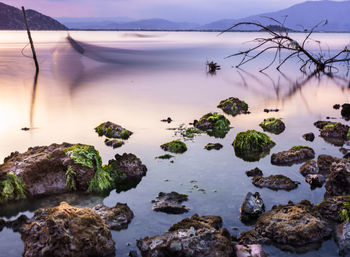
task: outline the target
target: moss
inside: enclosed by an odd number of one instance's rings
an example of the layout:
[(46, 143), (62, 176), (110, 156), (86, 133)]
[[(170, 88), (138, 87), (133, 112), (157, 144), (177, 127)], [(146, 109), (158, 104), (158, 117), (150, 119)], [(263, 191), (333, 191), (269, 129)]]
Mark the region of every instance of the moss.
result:
[(341, 125), (341, 123), (329, 123), (323, 127), (322, 130), (333, 130), (336, 126)]
[(272, 117), (273, 118), (264, 119), (264, 121), (259, 124), (263, 129), (265, 131), (272, 132), (270, 133), (278, 134), (282, 133), (285, 129), (285, 125), (281, 119), (277, 119)]
[(169, 154), (165, 154), (157, 157), (154, 158), (159, 159), (170, 159), (174, 157), (174, 156)]
[(77, 190), (76, 185), (76, 176), (77, 174), (75, 170), (71, 167), (69, 167), (66, 172), (65, 177), (66, 175), (66, 188), (70, 190), (71, 191), (75, 191)]
[(179, 140), (175, 140), (168, 143), (161, 145), (161, 148), (166, 151), (168, 151), (174, 153), (183, 153), (187, 151), (187, 147), (185, 143)]
[(118, 185), (119, 184), (123, 184), (127, 179), (127, 177), (125, 173), (117, 169), (115, 162), (111, 162), (110, 164), (106, 165), (103, 166), (103, 168), (104, 172), (108, 173), (110, 176), (111, 185), (114, 186)]
[(338, 219), (339, 217), (339, 221), (343, 222), (345, 221), (349, 222), (350, 220), (350, 196), (348, 196), (348, 200), (344, 203), (342, 208), (340, 209)]
[(26, 187), (22, 179), (22, 178), (17, 177), (15, 174), (10, 172), (5, 175), (5, 179), (0, 182), (0, 203), (5, 203), (11, 200), (18, 200), (26, 198)]
[(223, 115), (222, 115), (215, 112), (213, 113), (209, 113), (203, 116), (199, 121), (197, 125), (199, 129), (206, 131), (209, 136), (213, 136), (217, 138), (224, 138), (230, 129), (230, 121)]
[(243, 101), (240, 100), (240, 99), (233, 97), (231, 97), (227, 99), (220, 102), (220, 103), (217, 107), (222, 109), (224, 112), (234, 116), (241, 113), (247, 113), (248, 111), (248, 104)]
[(235, 149), (235, 151), (244, 152), (262, 152), (269, 149), (275, 145), (275, 144), (271, 139), (270, 137), (265, 134), (264, 133), (253, 130), (247, 130), (249, 131), (241, 132), (239, 133), (234, 140), (233, 145)]
[(308, 149), (313, 150), (309, 147), (305, 146), (298, 145), (300, 146), (295, 146), (289, 149), (291, 150), (298, 151), (304, 149)]
[(117, 148), (121, 147), (124, 143), (123, 141), (115, 139), (106, 138), (105, 140), (105, 144), (108, 146), (112, 146), (113, 148)]
[(350, 140), (350, 128), (349, 128), (346, 136), (346, 140)]
[(95, 128), (95, 130), (98, 134), (99, 136), (103, 136), (105, 134), (106, 130), (105, 123), (103, 123), (101, 124)]
[(113, 123), (108, 121), (109, 122), (105, 122), (96, 127), (95, 130), (97, 132), (99, 136), (103, 136), (104, 135), (109, 138), (113, 138), (128, 139), (132, 134), (132, 132), (126, 129), (125, 129), (119, 125)]
[(119, 138), (125, 139), (125, 140), (129, 138), (131, 134), (131, 132), (125, 129), (122, 129), (119, 135), (121, 137)]

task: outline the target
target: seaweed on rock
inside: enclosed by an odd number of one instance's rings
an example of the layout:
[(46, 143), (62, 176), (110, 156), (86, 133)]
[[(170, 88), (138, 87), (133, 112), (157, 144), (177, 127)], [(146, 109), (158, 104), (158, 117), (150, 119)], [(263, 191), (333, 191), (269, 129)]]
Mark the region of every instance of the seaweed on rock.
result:
[(204, 131), (210, 136), (212, 136), (216, 138), (224, 138), (230, 129), (230, 121), (223, 115), (214, 112), (212, 113), (208, 113), (205, 115), (201, 117), (199, 121), (196, 120), (193, 122), (194, 126), (200, 130)]
[(179, 140), (175, 140), (170, 142), (169, 142), (162, 145), (161, 146), (162, 149), (166, 151), (168, 151), (172, 153), (183, 153), (187, 151), (187, 147), (185, 143)]
[(248, 113), (248, 104), (245, 102), (235, 97), (231, 97), (227, 99), (220, 102), (220, 103), (217, 107), (223, 110), (224, 112), (233, 116), (235, 116), (239, 114), (243, 114)]
[(285, 125), (281, 119), (277, 119), (272, 117), (273, 118), (264, 119), (264, 121), (259, 124), (263, 129), (263, 130), (277, 135), (282, 133), (285, 129)]
[(18, 200), (26, 198), (26, 187), (22, 179), (23, 178), (17, 177), (13, 172), (12, 174), (11, 172), (4, 175), (5, 176), (3, 180), (1, 181), (0, 182), (0, 204), (5, 203), (11, 200)]

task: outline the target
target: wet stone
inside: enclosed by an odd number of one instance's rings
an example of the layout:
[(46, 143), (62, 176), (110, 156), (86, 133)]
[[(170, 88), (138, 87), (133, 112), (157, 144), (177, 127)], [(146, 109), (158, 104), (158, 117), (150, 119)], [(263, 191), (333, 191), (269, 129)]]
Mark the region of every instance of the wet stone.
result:
[(268, 177), (266, 177), (256, 176), (252, 178), (252, 183), (256, 186), (262, 188), (266, 188), (264, 187), (274, 190), (284, 190), (289, 191), (294, 189), (298, 187), (299, 182), (291, 180), (291, 179), (283, 175), (272, 175)]
[(334, 196), (349, 195), (350, 193), (350, 161), (345, 159), (344, 159), (337, 163), (334, 163), (331, 167), (331, 172), (325, 187), (326, 187), (326, 195), (329, 196)]
[(181, 214), (189, 211), (189, 209), (184, 205), (181, 203), (188, 200), (188, 196), (184, 194), (180, 194), (176, 192), (166, 193), (160, 192), (158, 195), (156, 200), (152, 200), (153, 205), (152, 210), (159, 212), (164, 212), (170, 214)]
[(113, 149), (121, 147), (123, 144), (124, 146), (124, 142), (120, 140), (115, 139), (111, 139), (107, 138), (106, 140), (105, 138), (105, 143), (107, 146), (111, 146)]
[(207, 150), (213, 150), (211, 149), (219, 150), (224, 147), (221, 145), (223, 144), (217, 143), (208, 143), (204, 148)]
[(253, 169), (245, 172), (248, 177), (263, 176), (263, 172), (257, 167)]
[(308, 175), (309, 174), (317, 174), (319, 173), (319, 169), (317, 165), (317, 162), (313, 160), (310, 160), (306, 162), (299, 168), (300, 173), (304, 176)]
[(314, 133), (310, 132), (311, 133), (307, 133), (303, 135), (303, 138), (307, 141), (313, 142), (315, 138), (315, 137)]
[(271, 159), (271, 163), (275, 165), (284, 165), (288, 166), (292, 165), (296, 163), (300, 163), (306, 161), (315, 157), (315, 153), (313, 149), (309, 147), (303, 146), (297, 146), (293, 147), (287, 151), (280, 152), (278, 153), (272, 154)]
[(99, 136), (105, 136), (108, 138), (115, 138), (127, 140), (129, 137), (134, 133), (130, 131), (117, 124), (108, 121), (101, 124), (95, 128), (96, 134), (97, 132)]
[(345, 102), (342, 106), (341, 114), (344, 119), (349, 120), (350, 118), (350, 104), (346, 103)]
[(258, 218), (265, 210), (265, 206), (263, 201), (259, 193), (257, 192), (256, 191), (253, 195), (251, 192), (248, 192), (244, 200), (240, 209), (241, 215), (241, 220), (244, 222), (250, 221), (250, 220)]
[(325, 182), (325, 177), (321, 174), (307, 174), (305, 177), (305, 181), (309, 184), (310, 184), (312, 188), (321, 187), (322, 187)]
[(350, 254), (350, 223), (347, 221), (337, 225), (336, 230), (336, 241), (338, 245), (339, 249), (339, 255), (342, 256), (349, 256)]
[(334, 222), (338, 222), (339, 220), (339, 214), (341, 210), (344, 205), (344, 203), (348, 201), (348, 196), (331, 196), (333, 197), (328, 197), (324, 199), (321, 203), (317, 205), (317, 208), (320, 213), (326, 220), (330, 220)]

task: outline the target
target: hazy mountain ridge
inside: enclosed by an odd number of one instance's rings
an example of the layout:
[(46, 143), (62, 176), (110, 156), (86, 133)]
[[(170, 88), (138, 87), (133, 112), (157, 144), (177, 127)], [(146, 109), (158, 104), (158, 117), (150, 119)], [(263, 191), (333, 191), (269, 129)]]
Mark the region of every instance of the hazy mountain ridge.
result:
[[(24, 20), (22, 10), (5, 4), (0, 2), (0, 30), (24, 30), (25, 28)], [(67, 30), (67, 27), (63, 25), (54, 19), (48, 16), (42, 14), (34, 10), (26, 10), (27, 17), (29, 26), (31, 30)]]

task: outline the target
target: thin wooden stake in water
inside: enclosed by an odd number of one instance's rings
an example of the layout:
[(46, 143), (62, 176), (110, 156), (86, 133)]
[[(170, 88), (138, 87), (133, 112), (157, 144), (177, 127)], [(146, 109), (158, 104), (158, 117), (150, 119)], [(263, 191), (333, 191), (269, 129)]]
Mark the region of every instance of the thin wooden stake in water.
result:
[(31, 47), (36, 68), (36, 72), (39, 72), (39, 65), (38, 63), (36, 54), (33, 42), (31, 35), (31, 34), (27, 20), (26, 13), (24, 8), (22, 5), (22, 10), (24, 18), (24, 21), (26, 26), (27, 32)]

